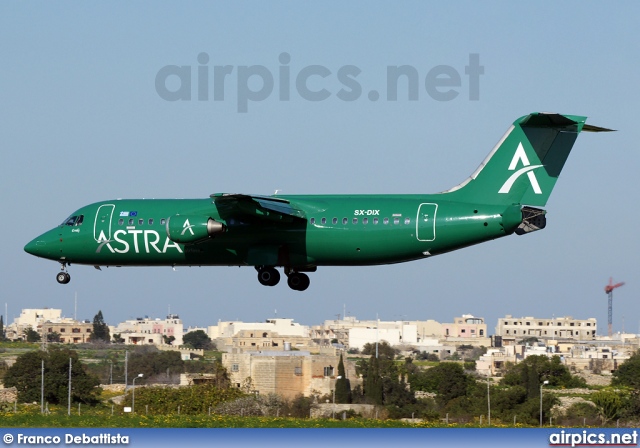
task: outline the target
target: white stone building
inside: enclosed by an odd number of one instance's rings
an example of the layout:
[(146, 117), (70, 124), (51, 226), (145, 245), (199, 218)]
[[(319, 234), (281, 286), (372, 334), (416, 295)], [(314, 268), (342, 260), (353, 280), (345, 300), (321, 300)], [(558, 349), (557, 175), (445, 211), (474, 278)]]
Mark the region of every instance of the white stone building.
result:
[(128, 320), (110, 328), (111, 335), (120, 334), (120, 337), (125, 340), (124, 344), (141, 345), (159, 345), (164, 344), (164, 337), (168, 338), (172, 336), (176, 339), (170, 345), (179, 346), (183, 344), (183, 323), (179, 316), (175, 314), (170, 314), (164, 319), (157, 318), (153, 319), (146, 317), (133, 320)]
[(543, 318), (527, 317), (515, 318), (511, 315), (507, 315), (503, 318), (498, 319), (498, 323), (495, 330), (495, 334), (502, 337), (503, 341), (506, 341), (531, 337), (550, 339), (595, 340), (597, 331), (597, 322), (595, 318), (581, 319), (574, 319), (570, 316), (554, 318)]

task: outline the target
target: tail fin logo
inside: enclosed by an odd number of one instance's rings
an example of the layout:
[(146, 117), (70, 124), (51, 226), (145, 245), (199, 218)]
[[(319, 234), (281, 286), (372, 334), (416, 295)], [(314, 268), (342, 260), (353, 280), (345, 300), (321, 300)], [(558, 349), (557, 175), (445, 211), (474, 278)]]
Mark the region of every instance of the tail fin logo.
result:
[(498, 193), (504, 194), (509, 193), (516, 180), (522, 175), (527, 174), (532, 187), (535, 194), (543, 194), (535, 174), (533, 170), (541, 167), (544, 165), (531, 165), (521, 142), (520, 142), (515, 152), (508, 169), (512, 171), (516, 170), (518, 163), (522, 162), (523, 167), (514, 172), (507, 180), (500, 189)]

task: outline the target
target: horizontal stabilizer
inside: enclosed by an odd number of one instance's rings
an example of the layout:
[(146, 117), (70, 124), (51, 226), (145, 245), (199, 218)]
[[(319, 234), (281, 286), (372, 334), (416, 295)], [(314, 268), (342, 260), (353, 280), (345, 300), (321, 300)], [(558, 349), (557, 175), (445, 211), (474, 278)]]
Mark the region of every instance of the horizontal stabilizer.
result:
[(592, 125), (585, 124), (582, 129), (582, 131), (587, 132), (614, 132), (617, 130), (605, 128)]

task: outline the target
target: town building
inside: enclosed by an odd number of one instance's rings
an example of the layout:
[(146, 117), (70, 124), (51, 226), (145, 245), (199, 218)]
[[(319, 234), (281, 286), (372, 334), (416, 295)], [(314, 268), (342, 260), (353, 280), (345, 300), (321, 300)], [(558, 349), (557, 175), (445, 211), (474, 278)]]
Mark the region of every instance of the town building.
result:
[(460, 317), (456, 317), (452, 323), (440, 323), (433, 320), (422, 321), (410, 320), (393, 321), (367, 320), (360, 321), (354, 317), (350, 316), (343, 319), (327, 320), (321, 325), (311, 327), (311, 336), (317, 344), (326, 344), (330, 341), (335, 341), (350, 348), (362, 349), (365, 344), (380, 341), (385, 341), (392, 345), (398, 345), (411, 346), (423, 351), (427, 351), (427, 347), (433, 347), (436, 339), (438, 345), (458, 345), (491, 346), (491, 341), (487, 334), (486, 325), (483, 318), (477, 317), (469, 314), (465, 314)]
[(347, 331), (347, 343), (349, 348), (354, 348), (359, 350), (363, 349), (365, 344), (375, 343), (377, 341), (386, 341), (390, 346), (407, 345), (416, 345), (418, 342), (416, 325), (399, 325), (399, 328), (352, 328)]
[(48, 321), (42, 324), (42, 333), (47, 339), (47, 341), (51, 341), (52, 335), (57, 334), (58, 342), (74, 344), (85, 343), (90, 341), (90, 337), (93, 331), (93, 324), (89, 321), (80, 322), (72, 319), (60, 319), (62, 320), (52, 322)]
[[(249, 392), (263, 394), (276, 393), (289, 400), (300, 394), (307, 396), (330, 394), (335, 387), (339, 360), (339, 356), (334, 353), (328, 354), (313, 355), (306, 351), (268, 351), (242, 352), (234, 350), (234, 353), (223, 353), (222, 362), (228, 373), (233, 386)], [(354, 387), (355, 375), (355, 369), (347, 367), (348, 362), (344, 360), (348, 378), (352, 380), (351, 386)]]
[(476, 371), (479, 375), (495, 377), (496, 376), (502, 376), (509, 363), (515, 364), (517, 361), (515, 346), (508, 346), (503, 348), (492, 348), (488, 349), (486, 354), (482, 355), (476, 362)]
[(595, 318), (582, 319), (574, 319), (570, 316), (554, 318), (541, 318), (529, 317), (515, 318), (511, 315), (507, 315), (503, 318), (498, 319), (498, 323), (495, 329), (495, 334), (501, 337), (504, 344), (506, 345), (515, 343), (516, 339), (519, 340), (532, 337), (546, 339), (568, 339), (578, 341), (596, 340), (597, 322)]
[(217, 326), (208, 327), (208, 333), (211, 339), (214, 340), (219, 350), (226, 351), (238, 350), (243, 351), (255, 351), (259, 350), (282, 351), (286, 349), (317, 351), (309, 336), (309, 328), (294, 322), (288, 318), (272, 318), (264, 322), (248, 323), (235, 321), (227, 322), (219, 322)]
[(152, 319), (146, 316), (143, 318), (137, 318), (134, 320), (128, 320), (119, 324), (115, 327), (110, 327), (111, 336), (118, 334), (125, 344), (138, 345), (159, 345), (166, 344), (169, 339), (174, 338), (170, 345), (181, 346), (183, 341), (183, 323), (178, 314), (168, 314), (165, 319), (156, 318)]
[(470, 314), (464, 314), (460, 317), (455, 317), (453, 323), (441, 323), (443, 335), (442, 340), (450, 344), (461, 345), (483, 346), (486, 347), (491, 346), (491, 340), (487, 332), (487, 327), (484, 318), (474, 316)]
[(43, 309), (22, 309), (20, 316), (14, 319), (13, 323), (6, 325), (5, 332), (6, 339), (15, 340), (24, 339), (24, 332), (30, 328), (42, 334), (42, 324), (47, 321), (59, 321), (61, 318), (62, 309), (57, 309), (45, 308)]
[(78, 321), (74, 319), (63, 317), (61, 309), (46, 308), (42, 309), (22, 309), (19, 317), (15, 318), (13, 323), (5, 327), (5, 338), (12, 340), (25, 340), (25, 331), (30, 328), (38, 333), (44, 341), (50, 340), (53, 334), (57, 334), (60, 339), (56, 339), (61, 343), (81, 343), (88, 342), (93, 329), (93, 324), (89, 321)]

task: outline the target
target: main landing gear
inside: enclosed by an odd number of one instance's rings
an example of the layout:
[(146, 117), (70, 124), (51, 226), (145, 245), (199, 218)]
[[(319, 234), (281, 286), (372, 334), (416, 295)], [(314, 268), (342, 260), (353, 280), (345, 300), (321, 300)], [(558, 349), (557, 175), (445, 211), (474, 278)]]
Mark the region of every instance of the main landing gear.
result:
[(280, 280), (280, 274), (275, 268), (271, 267), (258, 267), (258, 280), (262, 285), (267, 286), (273, 286), (277, 285)]
[[(285, 268), (285, 274), (288, 276), (287, 283), (290, 288), (297, 291), (304, 291), (310, 286), (310, 279), (306, 274), (294, 271), (289, 268)], [(276, 286), (279, 282), (281, 277), (279, 272), (274, 267), (266, 266), (257, 266), (256, 269), (258, 272), (258, 281), (265, 286)]]
[(293, 272), (288, 275), (287, 283), (289, 287), (294, 290), (300, 291), (304, 291), (309, 287), (310, 283), (310, 279), (306, 274), (297, 272)]
[(60, 272), (56, 275), (56, 279), (59, 284), (68, 284), (70, 281), (70, 276), (68, 272), (66, 272), (66, 265), (65, 263), (61, 263), (61, 272)]

